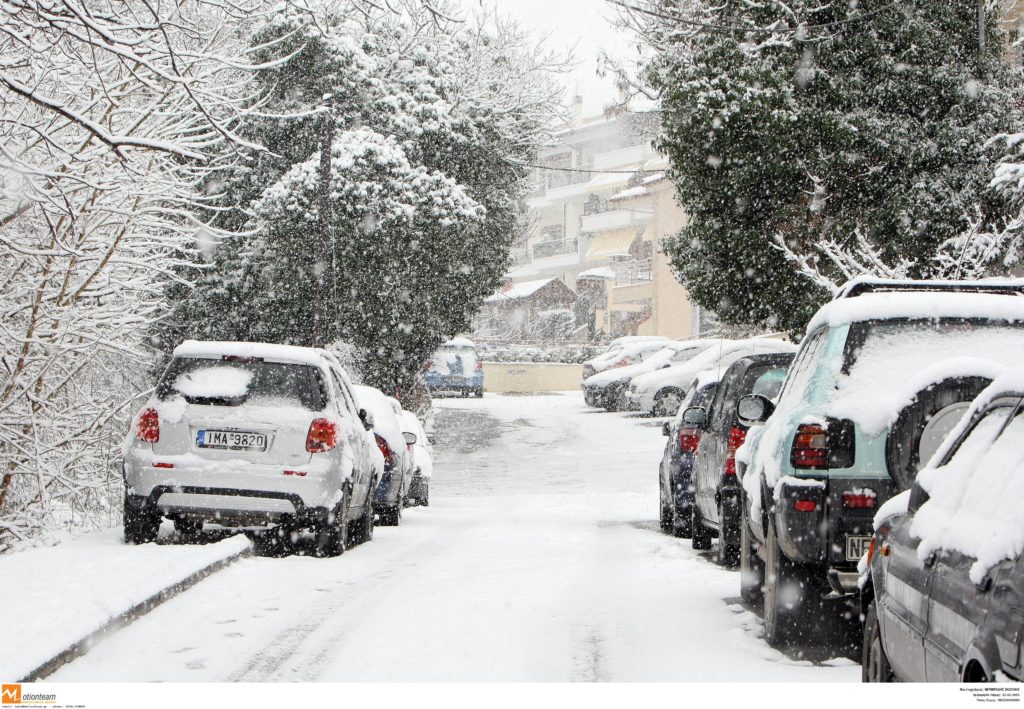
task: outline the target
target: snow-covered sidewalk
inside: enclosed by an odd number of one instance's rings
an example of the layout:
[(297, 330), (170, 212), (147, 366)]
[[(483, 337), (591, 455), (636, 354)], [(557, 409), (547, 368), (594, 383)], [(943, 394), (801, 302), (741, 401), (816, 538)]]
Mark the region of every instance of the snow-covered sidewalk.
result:
[(212, 544), (195, 546), (158, 544), (128, 546), (121, 543), (121, 530), (108, 530), (89, 534), (55, 546), (28, 550), (0, 557), (0, 625), (9, 641), (0, 643), (0, 675), (6, 679), (20, 679), (160, 593), (216, 565), (251, 550), (251, 542), (245, 536), (235, 536)]

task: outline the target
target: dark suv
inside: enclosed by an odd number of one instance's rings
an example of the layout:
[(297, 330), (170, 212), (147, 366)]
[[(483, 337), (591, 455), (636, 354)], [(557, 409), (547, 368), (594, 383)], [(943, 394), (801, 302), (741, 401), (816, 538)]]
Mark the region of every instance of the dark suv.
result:
[(981, 394), (970, 412), (908, 492), (901, 494), (879, 513), (878, 526), (866, 559), (868, 575), (861, 597), (865, 621), (862, 663), (864, 681), (993, 681), (1001, 673), (1019, 681), (1022, 677), (1021, 641), (1024, 636), (1024, 559), (1020, 557), (1024, 532), (1024, 371), (1017, 370), (999, 379)]
[(812, 318), (776, 405), (756, 394), (739, 399), (738, 414), (747, 425), (768, 422), (741, 452), (750, 465), (743, 475), (741, 542), (741, 596), (755, 603), (763, 593), (766, 639), (773, 644), (782, 643), (820, 616), (823, 600), (843, 600), (852, 615), (858, 580), (856, 565), (870, 543), (873, 517), (879, 505), (908, 486), (976, 396), (1003, 368), (1019, 362), (1024, 346), (1024, 281), (974, 283), (855, 280), (845, 287)]
[(718, 537), (718, 563), (730, 566), (738, 564), (740, 547), (740, 484), (737, 478), (735, 454), (744, 441), (748, 428), (737, 418), (736, 405), (740, 397), (755, 393), (770, 400), (778, 396), (793, 354), (783, 353), (747, 356), (733, 363), (725, 373), (705, 416), (703, 409), (683, 414), (699, 422), (696, 427), (702, 431), (695, 455), (693, 482), (695, 503), (692, 507), (692, 546), (696, 549), (709, 549), (713, 535)]

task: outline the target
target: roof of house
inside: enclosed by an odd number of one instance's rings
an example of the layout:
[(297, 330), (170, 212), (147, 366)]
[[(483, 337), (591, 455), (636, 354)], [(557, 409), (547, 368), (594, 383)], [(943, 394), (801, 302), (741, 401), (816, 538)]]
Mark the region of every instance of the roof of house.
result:
[(553, 277), (538, 280), (524, 281), (519, 283), (515, 283), (503, 290), (497, 292), (486, 298), (484, 302), (490, 304), (527, 299), (533, 296), (539, 291), (549, 285), (556, 282), (566, 291), (570, 294), (574, 293), (558, 279)]

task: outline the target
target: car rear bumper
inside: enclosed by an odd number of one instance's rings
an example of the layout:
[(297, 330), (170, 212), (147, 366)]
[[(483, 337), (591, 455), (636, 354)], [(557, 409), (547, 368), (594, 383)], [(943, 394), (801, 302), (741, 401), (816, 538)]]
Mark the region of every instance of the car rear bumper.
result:
[(152, 489), (148, 495), (129, 495), (126, 503), (138, 509), (154, 510), (165, 516), (215, 523), (225, 526), (242, 526), (288, 522), (294, 522), (301, 525), (309, 525), (321, 522), (327, 518), (329, 511), (326, 506), (307, 506), (299, 496), (293, 493), (227, 488), (158, 485)]
[(425, 384), (428, 389), (432, 391), (453, 391), (478, 390), (483, 388), (484, 384), (484, 377), (482, 372), (464, 377), (460, 376), (458, 377), (447, 375), (436, 375), (426, 374), (424, 378)]

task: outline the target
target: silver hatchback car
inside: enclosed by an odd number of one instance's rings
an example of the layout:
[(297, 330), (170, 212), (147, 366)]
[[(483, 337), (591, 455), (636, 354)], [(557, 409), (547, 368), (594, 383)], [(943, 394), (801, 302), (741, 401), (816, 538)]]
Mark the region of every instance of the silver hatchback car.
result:
[(123, 466), (125, 482), (124, 529), (126, 543), (143, 543), (155, 539), (162, 517), (171, 518), (180, 534), (196, 534), (206, 522), (228, 527), (278, 524), (289, 530), (308, 528), (315, 534), (317, 555), (338, 556), (351, 542), (369, 540), (373, 530), (373, 490), (383, 471), (383, 460), (370, 431), (373, 423), (355, 403), (349, 378), (335, 356), (321, 349), (250, 343), (188, 341), (177, 347), (151, 398), (138, 413), (124, 447)]

